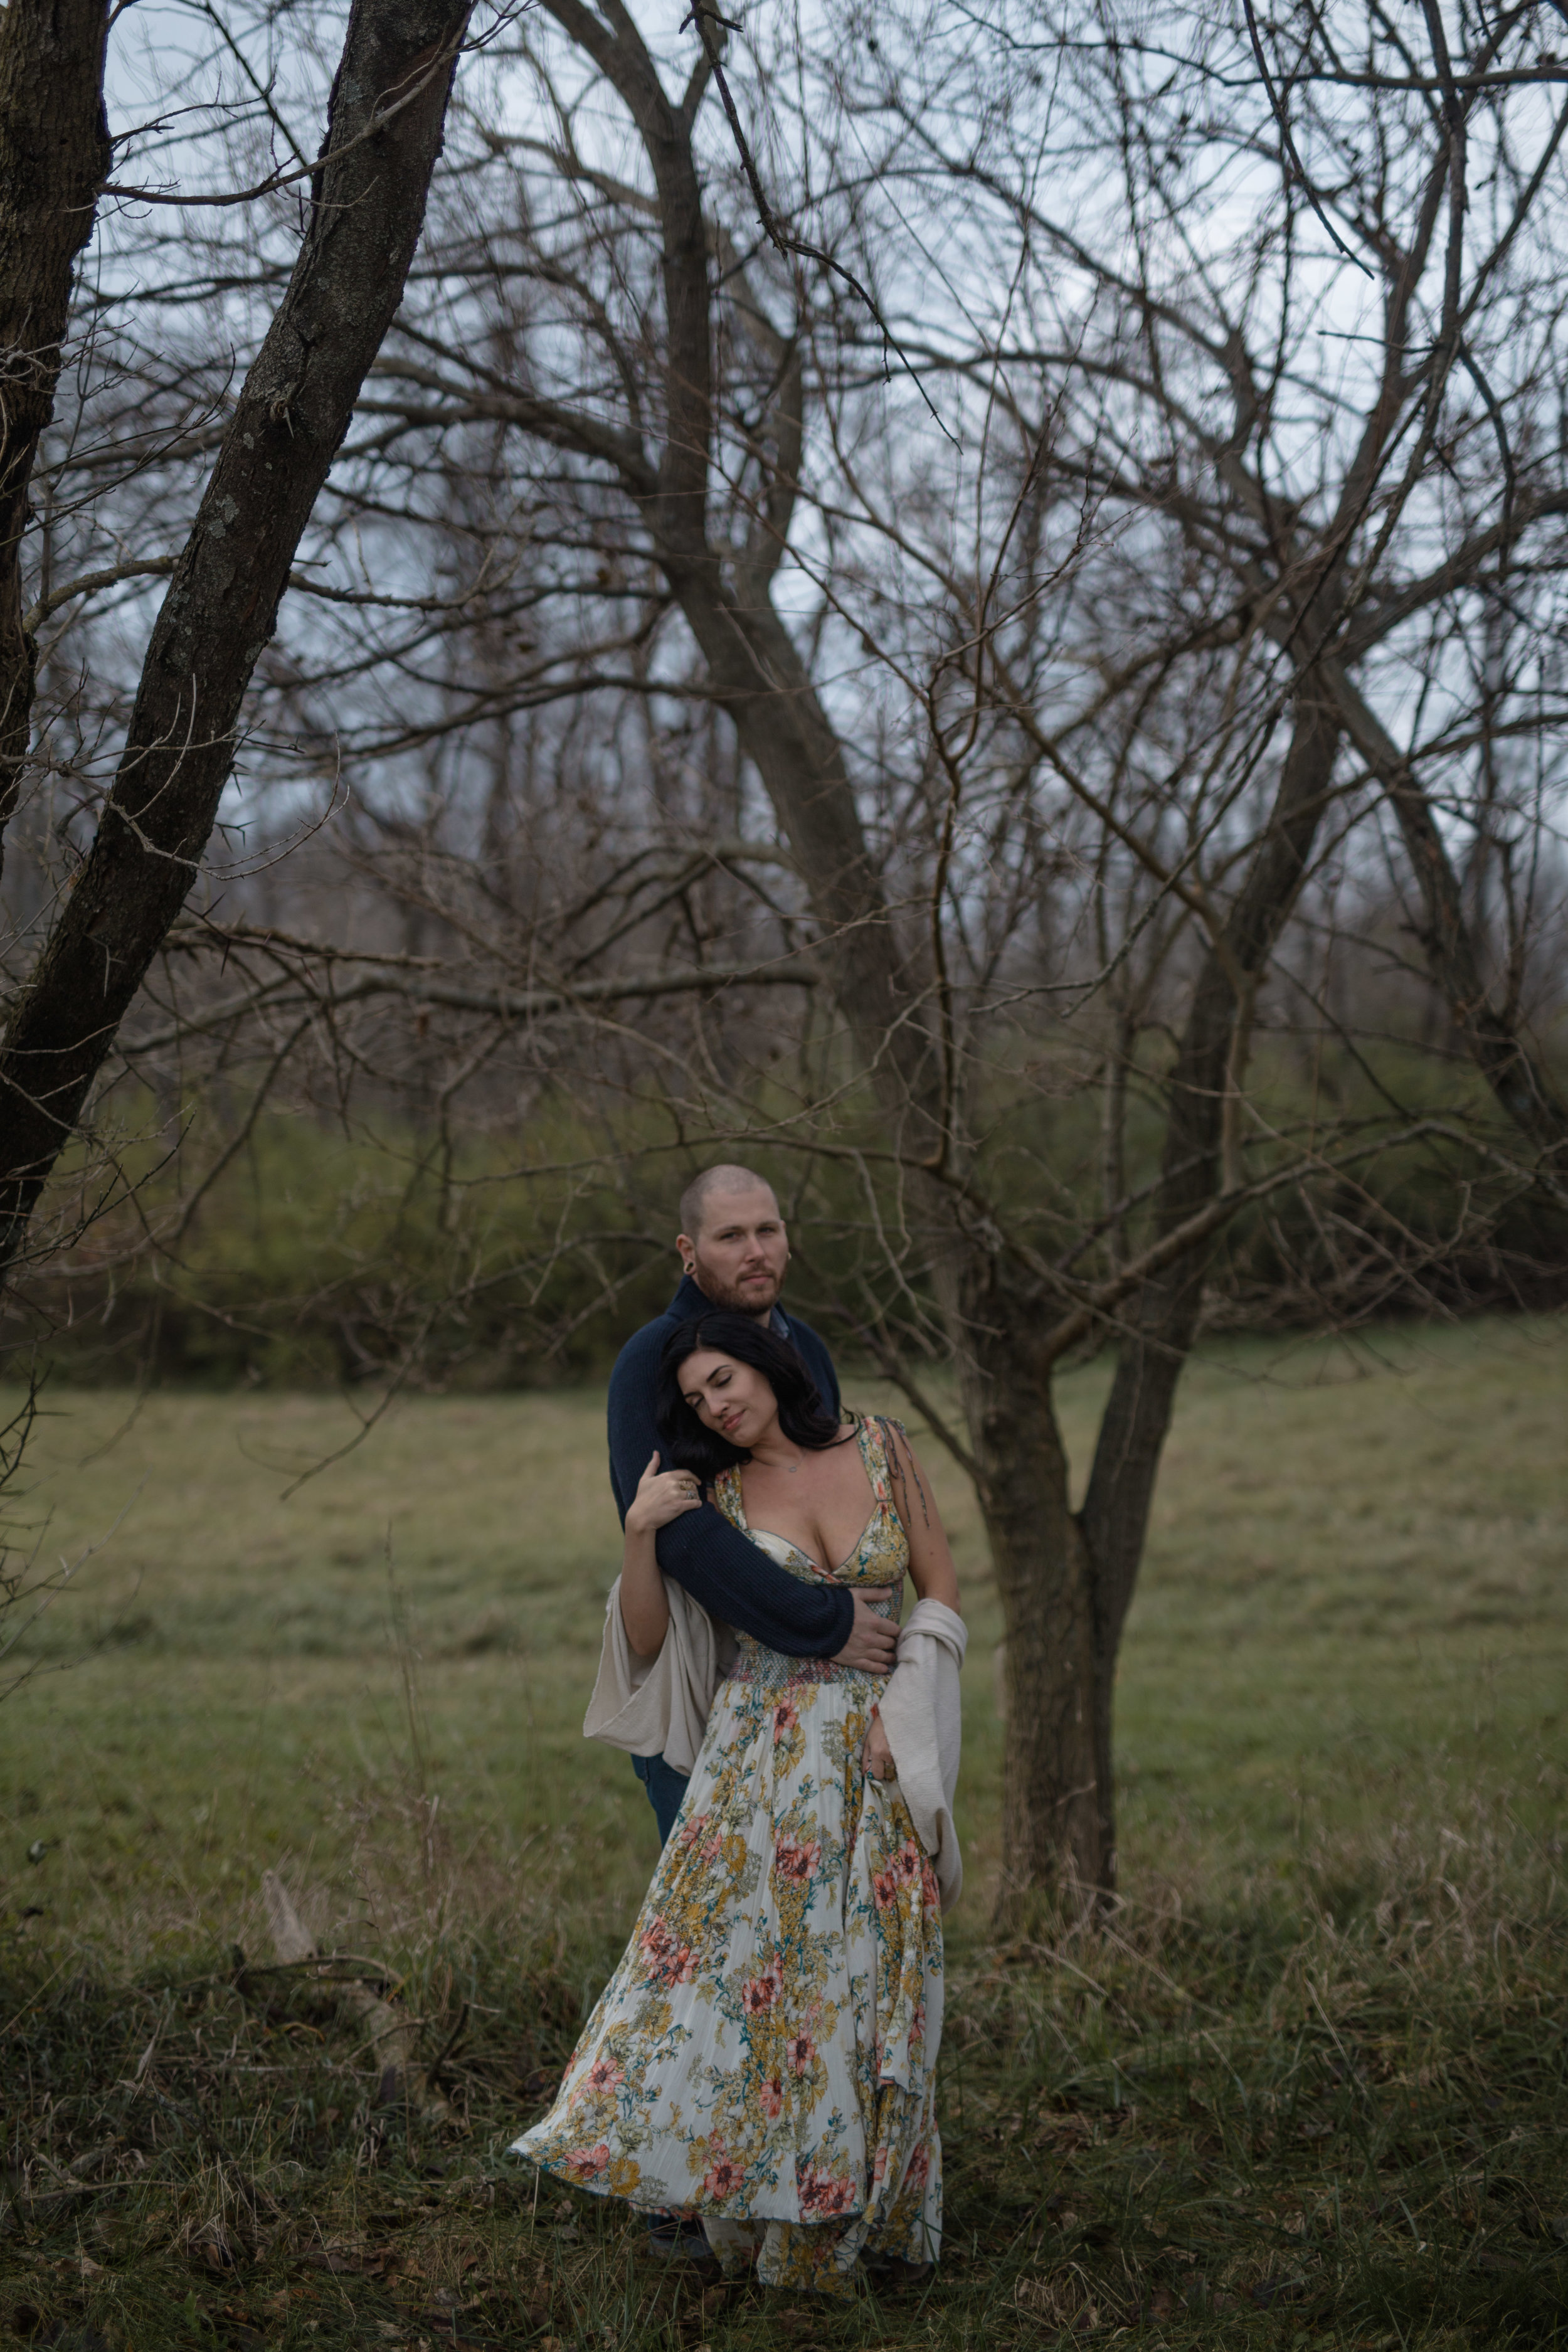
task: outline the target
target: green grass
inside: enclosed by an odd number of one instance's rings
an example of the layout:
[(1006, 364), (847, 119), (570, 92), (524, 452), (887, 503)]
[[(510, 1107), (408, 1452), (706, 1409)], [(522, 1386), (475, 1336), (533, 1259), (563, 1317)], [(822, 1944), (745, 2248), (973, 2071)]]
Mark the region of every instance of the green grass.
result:
[[(291, 1484), (354, 1431), (347, 1410), (317, 1397), (61, 1394), (37, 1433), (17, 1515), (42, 1528), (47, 1557), (108, 1538), (44, 1625), (37, 1676), (4, 1706), (0, 1805), (9, 1986), (0, 2015), (14, 2202), (0, 2246), (0, 2324), (51, 2340), (118, 2345), (492, 2342), (1023, 2346), (1127, 2327), (1171, 2347), (1294, 2338), (1352, 2346), (1568, 2342), (1568, 2057), (1561, 1866), (1568, 1680), (1568, 1351), (1560, 1322), (1499, 1321), (1365, 1342), (1215, 1345), (1184, 1381), (1117, 1692), (1125, 1908), (1105, 1927), (1062, 1915), (1005, 1948), (988, 1939), (1001, 1748), (992, 1704), (997, 1622), (973, 1501), (938, 1451), (925, 1448), (955, 1541), (972, 1631), (963, 1811), (970, 1886), (949, 1928), (948, 2256), (930, 2294), (836, 2316), (666, 2278), (615, 2213), (518, 2190), (497, 2150), (532, 2113), (609, 1964), (654, 1859), (652, 1816), (625, 1759), (578, 1736), (616, 1547), (597, 1392), (406, 1402), (319, 1477)], [(269, 1866), (304, 1894), (321, 1936), (396, 1969), (434, 2053), (460, 2026), (445, 2080), (465, 2123), (438, 2132), (372, 2109), (375, 2075), (322, 1988), (268, 1974), (258, 1885)], [(1105, 1376), (1093, 1367), (1066, 1383), (1063, 1419), (1079, 1461)]]

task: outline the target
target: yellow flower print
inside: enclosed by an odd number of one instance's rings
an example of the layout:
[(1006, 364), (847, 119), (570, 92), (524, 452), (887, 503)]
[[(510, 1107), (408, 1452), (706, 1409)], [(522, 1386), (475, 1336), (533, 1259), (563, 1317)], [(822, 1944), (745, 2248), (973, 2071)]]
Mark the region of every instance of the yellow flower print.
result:
[[(942, 1931), (931, 1875), (902, 1799), (889, 1790), (869, 1803), (858, 1757), (879, 1679), (823, 1661), (788, 1659), (742, 1636), (735, 1669), (717, 1693), (689, 1792), (622, 1960), (589, 2020), (565, 2088), (549, 2116), (519, 2140), (516, 2151), (560, 2179), (648, 2210), (676, 2204), (755, 2230), (757, 2278), (847, 2294), (862, 2252), (923, 2262), (941, 2243), (942, 2180), (934, 2094), (943, 2000)], [(857, 1433), (878, 1510), (835, 1580), (884, 1596), (893, 1616), (909, 1555), (907, 1537), (886, 1499), (891, 1488), (883, 1429), (866, 1421)], [(718, 1507), (745, 1528), (738, 1479), (719, 1481)], [(822, 1580), (803, 1554), (784, 1564), (810, 1582)]]

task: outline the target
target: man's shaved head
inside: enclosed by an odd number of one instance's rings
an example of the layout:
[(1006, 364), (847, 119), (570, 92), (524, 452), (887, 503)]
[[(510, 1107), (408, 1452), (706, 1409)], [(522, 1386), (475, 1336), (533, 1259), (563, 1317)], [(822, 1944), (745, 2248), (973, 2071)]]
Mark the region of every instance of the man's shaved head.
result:
[(761, 1190), (773, 1197), (776, 1210), (776, 1198), (768, 1181), (753, 1171), (734, 1163), (721, 1163), (700, 1171), (689, 1182), (681, 1195), (679, 1205), (680, 1232), (694, 1241), (700, 1241), (709, 1203), (715, 1196), (739, 1194)]

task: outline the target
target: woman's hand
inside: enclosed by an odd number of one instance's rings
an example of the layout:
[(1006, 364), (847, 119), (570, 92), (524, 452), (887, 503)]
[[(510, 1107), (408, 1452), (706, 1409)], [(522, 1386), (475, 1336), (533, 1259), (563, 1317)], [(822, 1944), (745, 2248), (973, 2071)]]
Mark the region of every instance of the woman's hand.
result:
[(896, 1767), (879, 1709), (873, 1706), (870, 1722), (862, 1748), (862, 1767), (868, 1777), (879, 1780), (890, 1780), (896, 1777)]
[(655, 1532), (687, 1512), (702, 1507), (700, 1484), (690, 1471), (659, 1472), (659, 1454), (652, 1454), (626, 1517), (619, 1610), (630, 1645), (643, 1658), (658, 1655), (668, 1627), (669, 1611), (655, 1549)]
[(660, 1473), (658, 1466), (661, 1456), (656, 1450), (642, 1475), (635, 1496), (626, 1512), (625, 1525), (627, 1534), (643, 1535), (668, 1525), (688, 1511), (701, 1507), (702, 1496), (700, 1483), (693, 1472), (680, 1470)]

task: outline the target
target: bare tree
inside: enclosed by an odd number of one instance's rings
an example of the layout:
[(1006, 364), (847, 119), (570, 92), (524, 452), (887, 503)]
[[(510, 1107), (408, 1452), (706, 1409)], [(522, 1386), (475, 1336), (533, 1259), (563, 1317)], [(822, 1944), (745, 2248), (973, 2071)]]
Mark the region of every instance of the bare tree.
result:
[[(875, 1150), (816, 1119), (812, 1145), (875, 1171), (891, 1260), (931, 1282), (963, 1379), (967, 1433), (948, 1434), (976, 1476), (1008, 1624), (1007, 1855), (1024, 1885), (1068, 1864), (1091, 1885), (1112, 1881), (1111, 1684), (1176, 1382), (1196, 1330), (1212, 1237), (1244, 1207), (1364, 1140), (1292, 1138), (1271, 1126), (1247, 1076), (1261, 998), (1318, 860), (1411, 813), (1370, 733), (1370, 713), (1439, 676), (1430, 615), (1473, 635), (1502, 549), (1554, 645), (1563, 484), (1543, 423), (1561, 373), (1549, 284), (1556, 131), (1531, 87), (1492, 77), (1493, 35), (1471, 26), (1470, 104), (1487, 117), (1490, 233), (1465, 245), (1450, 117), (1392, 74), (1384, 44), (1333, 123), (1352, 261), (1327, 246), (1255, 58), (1247, 18), (1184, 18), (1156, 57), (1099, 19), (1000, 9), (946, 43), (920, 23), (835, 21), (832, 56), (796, 62), (812, 92), (784, 126), (782, 61), (757, 55), (723, 85), (745, 144), (726, 200), (705, 212), (696, 125), (722, 55), (707, 17), (679, 97), (628, 12), (549, 0), (559, 40), (524, 45), (555, 132), (490, 135), (500, 200), (480, 251), (447, 236), (443, 299), (491, 317), (518, 280), (504, 365), (434, 317), (383, 359), (374, 413), (444, 441), (483, 422), (510, 429), (521, 481), (548, 448), (597, 502), (648, 630), (673, 606), (699, 667), (682, 669), (731, 720), (786, 845), (837, 1005), (878, 1104)], [(1005, 1199), (994, 1180), (996, 1070), (1010, 1009), (1044, 984), (1087, 1006), (1105, 1099), (1104, 1209)], [(1119, 1360), (1081, 1509), (1073, 1509), (1051, 1379), (1069, 1349), (1110, 1334)], [(1025, 947), (1052, 852), (1092, 869), (1094, 892), (1057, 889), (1058, 911), (1121, 915), (1087, 969)], [(793, 595), (810, 586), (819, 660), (857, 639), (876, 674), (827, 694), (775, 600), (788, 552)], [(1141, 1201), (1118, 1195), (1130, 1083), (1157, 1102), (1160, 1167)], [(1554, 1096), (1515, 991), (1496, 1068), (1521, 1074), (1550, 1142)], [(1474, 709), (1449, 685), (1422, 708), (1434, 774), (1471, 738)], [(584, 152), (574, 129), (587, 91), (614, 95), (627, 131), (620, 149)], [(1533, 464), (1496, 481), (1490, 373)], [(1534, 713), (1489, 719), (1542, 743), (1554, 690), (1540, 667), (1521, 685)], [(965, 257), (933, 302), (910, 232)], [(815, 154), (815, 184), (764, 189), (792, 139)], [(1419, 1105), (1383, 1102), (1378, 1139), (1431, 1131)], [(947, 441), (921, 417), (908, 367), (944, 398)], [(1343, 321), (1356, 360), (1325, 377), (1314, 357)], [(900, 749), (881, 761), (849, 749), (879, 727)], [(1063, 203), (1054, 213), (1038, 194), (1058, 147)], [(1091, 980), (1119, 1010), (1108, 1042)]]

